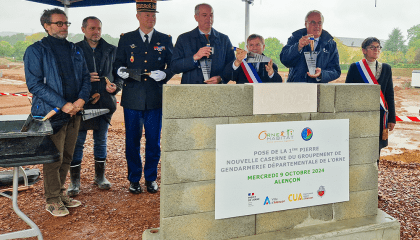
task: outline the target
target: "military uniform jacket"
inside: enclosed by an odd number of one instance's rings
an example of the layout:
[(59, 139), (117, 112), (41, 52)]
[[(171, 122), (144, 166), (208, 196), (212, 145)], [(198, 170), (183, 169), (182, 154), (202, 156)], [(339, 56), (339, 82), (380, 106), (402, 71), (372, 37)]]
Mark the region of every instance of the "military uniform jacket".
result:
[(124, 80), (121, 102), (122, 107), (134, 110), (148, 110), (162, 107), (162, 85), (172, 78), (173, 74), (170, 70), (170, 63), (173, 50), (172, 37), (154, 30), (153, 34), (147, 47), (143, 41), (140, 34), (139, 29), (122, 35), (119, 41), (116, 58), (114, 65), (115, 74), (122, 65), (130, 69), (141, 69), (141, 73), (148, 73), (155, 70), (163, 70), (166, 74), (166, 78), (158, 82), (146, 75), (142, 75), (141, 82), (135, 80), (130, 77)]

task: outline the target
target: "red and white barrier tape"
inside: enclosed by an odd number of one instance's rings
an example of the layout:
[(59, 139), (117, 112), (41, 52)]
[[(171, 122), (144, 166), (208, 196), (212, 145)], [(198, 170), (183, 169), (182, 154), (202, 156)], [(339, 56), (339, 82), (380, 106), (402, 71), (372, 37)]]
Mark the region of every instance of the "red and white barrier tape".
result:
[(0, 93), (1, 96), (9, 95), (12, 96), (29, 96), (27, 94), (23, 94), (9, 93)]
[(401, 121), (408, 122), (420, 122), (420, 117), (416, 117), (404, 116), (396, 116), (396, 120), (397, 122)]

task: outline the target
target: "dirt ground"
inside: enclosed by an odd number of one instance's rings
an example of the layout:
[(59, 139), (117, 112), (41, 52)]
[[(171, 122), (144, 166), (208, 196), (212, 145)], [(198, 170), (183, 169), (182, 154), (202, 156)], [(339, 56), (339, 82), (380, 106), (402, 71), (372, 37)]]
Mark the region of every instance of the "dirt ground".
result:
[[(87, 138), (82, 166), (81, 180), (82, 184), (81, 194), (75, 198), (83, 202), (83, 206), (70, 210), (70, 215), (59, 218), (54, 217), (45, 210), (45, 201), (43, 197), (42, 165), (28, 166), (28, 168), (37, 168), (41, 170), (40, 181), (34, 184), (32, 189), (19, 193), (18, 204), (21, 210), (38, 225), (45, 239), (140, 239), (144, 230), (159, 227), (159, 220), (160, 192), (152, 194), (146, 192), (138, 195), (128, 193), (127, 168), (125, 157), (125, 135), (122, 108), (119, 107), (112, 120), (109, 132), (108, 147), (107, 177), (113, 184), (111, 190), (99, 190), (93, 183), (94, 172), (92, 147), (93, 143), (91, 133)], [(420, 168), (420, 151), (418, 137), (418, 123), (398, 122), (394, 131), (390, 133), (390, 146), (382, 151), (379, 172), (379, 200), (378, 207), (392, 216), (398, 219), (401, 224), (401, 239), (420, 239), (419, 227), (420, 223), (420, 194), (417, 189), (419, 184)], [(9, 65), (0, 62), (0, 115), (29, 114), (30, 110), (30, 104), (28, 98), (20, 95), (28, 94), (24, 80), (23, 65), (19, 63)], [(418, 116), (419, 109), (417, 104), (420, 100), (420, 89), (409, 88), (410, 78), (393, 76), (397, 112), (397, 116)], [(26, 229), (29, 227), (13, 213), (11, 200), (0, 196), (0, 234)], [(179, 84), (181, 76), (177, 75), (169, 84)], [(1, 93), (18, 93), (18, 96), (1, 96)], [(339, 79), (333, 82), (342, 83), (346, 79), (344, 74)], [(158, 180), (160, 184), (160, 166), (159, 164)], [(145, 184), (143, 179), (141, 185), (145, 191)], [(284, 77), (288, 74), (282, 72), (280, 76)], [(144, 147), (141, 154), (144, 155)]]

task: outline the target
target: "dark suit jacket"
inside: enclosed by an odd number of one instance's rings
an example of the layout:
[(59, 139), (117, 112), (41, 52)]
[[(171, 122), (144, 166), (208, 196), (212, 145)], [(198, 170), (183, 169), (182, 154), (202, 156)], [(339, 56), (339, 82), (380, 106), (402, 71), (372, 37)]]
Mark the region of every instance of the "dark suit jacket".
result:
[[(198, 60), (196, 64), (193, 59), (193, 55), (202, 47), (206, 46), (207, 42), (204, 35), (200, 34), (198, 27), (193, 30), (179, 36), (175, 46), (171, 64), (172, 71), (175, 73), (183, 73), (182, 77), (181, 84), (204, 84), (204, 77)], [(222, 77), (223, 82), (228, 82), (223, 77), (224, 66), (235, 59), (232, 45), (228, 36), (221, 33), (212, 28), (210, 36), (210, 46), (214, 47), (214, 54), (211, 55), (212, 63), (210, 77), (217, 76)]]
[(146, 75), (143, 75), (141, 82), (135, 80), (130, 77), (124, 80), (121, 104), (122, 107), (137, 110), (146, 110), (160, 108), (162, 107), (162, 85), (172, 78), (173, 74), (170, 69), (170, 62), (173, 50), (172, 38), (168, 35), (159, 32), (155, 30), (148, 46), (146, 46), (141, 37), (139, 29), (122, 35), (119, 41), (116, 59), (114, 63), (114, 68), (115, 74), (122, 65), (130, 69), (141, 69), (144, 73), (156, 70), (163, 70), (166, 74), (166, 78), (158, 82)]
[[(241, 66), (240, 66), (235, 70), (233, 70), (233, 64), (234, 60), (232, 62), (226, 65), (224, 72), (224, 78), (228, 80), (236, 81), (236, 85), (237, 84), (249, 83)], [(259, 66), (259, 68), (257, 72), (260, 78), (263, 83), (274, 82), (282, 82), (282, 78), (281, 77), (278, 73), (278, 69), (277, 65), (273, 63), (274, 77), (270, 78), (267, 72), (265, 66), (269, 63), (265, 62), (261, 62)]]
[[(380, 76), (377, 80), (379, 84), (384, 95), (384, 97), (388, 105), (388, 111), (389, 113), (388, 118), (388, 122), (392, 123), (396, 123), (396, 116), (395, 109), (394, 94), (392, 78), (392, 73), (390, 65), (386, 64), (387, 63), (382, 63), (382, 71)], [(355, 63), (352, 63), (347, 74), (346, 83), (364, 83), (364, 82)], [(382, 140), (382, 135), (384, 111), (381, 107), (380, 112), (380, 137), (379, 139), (380, 149), (388, 145), (388, 140)], [(378, 97), (378, 105), (379, 103), (379, 95)]]

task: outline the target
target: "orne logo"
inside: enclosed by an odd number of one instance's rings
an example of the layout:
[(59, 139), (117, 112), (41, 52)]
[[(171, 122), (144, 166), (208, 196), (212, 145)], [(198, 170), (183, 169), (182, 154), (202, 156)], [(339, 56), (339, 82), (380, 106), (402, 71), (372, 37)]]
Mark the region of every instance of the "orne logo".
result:
[(258, 139), (261, 140), (273, 141), (284, 140), (292, 140), (294, 131), (293, 129), (288, 129), (285, 131), (270, 133), (265, 130), (260, 132), (258, 135)]

